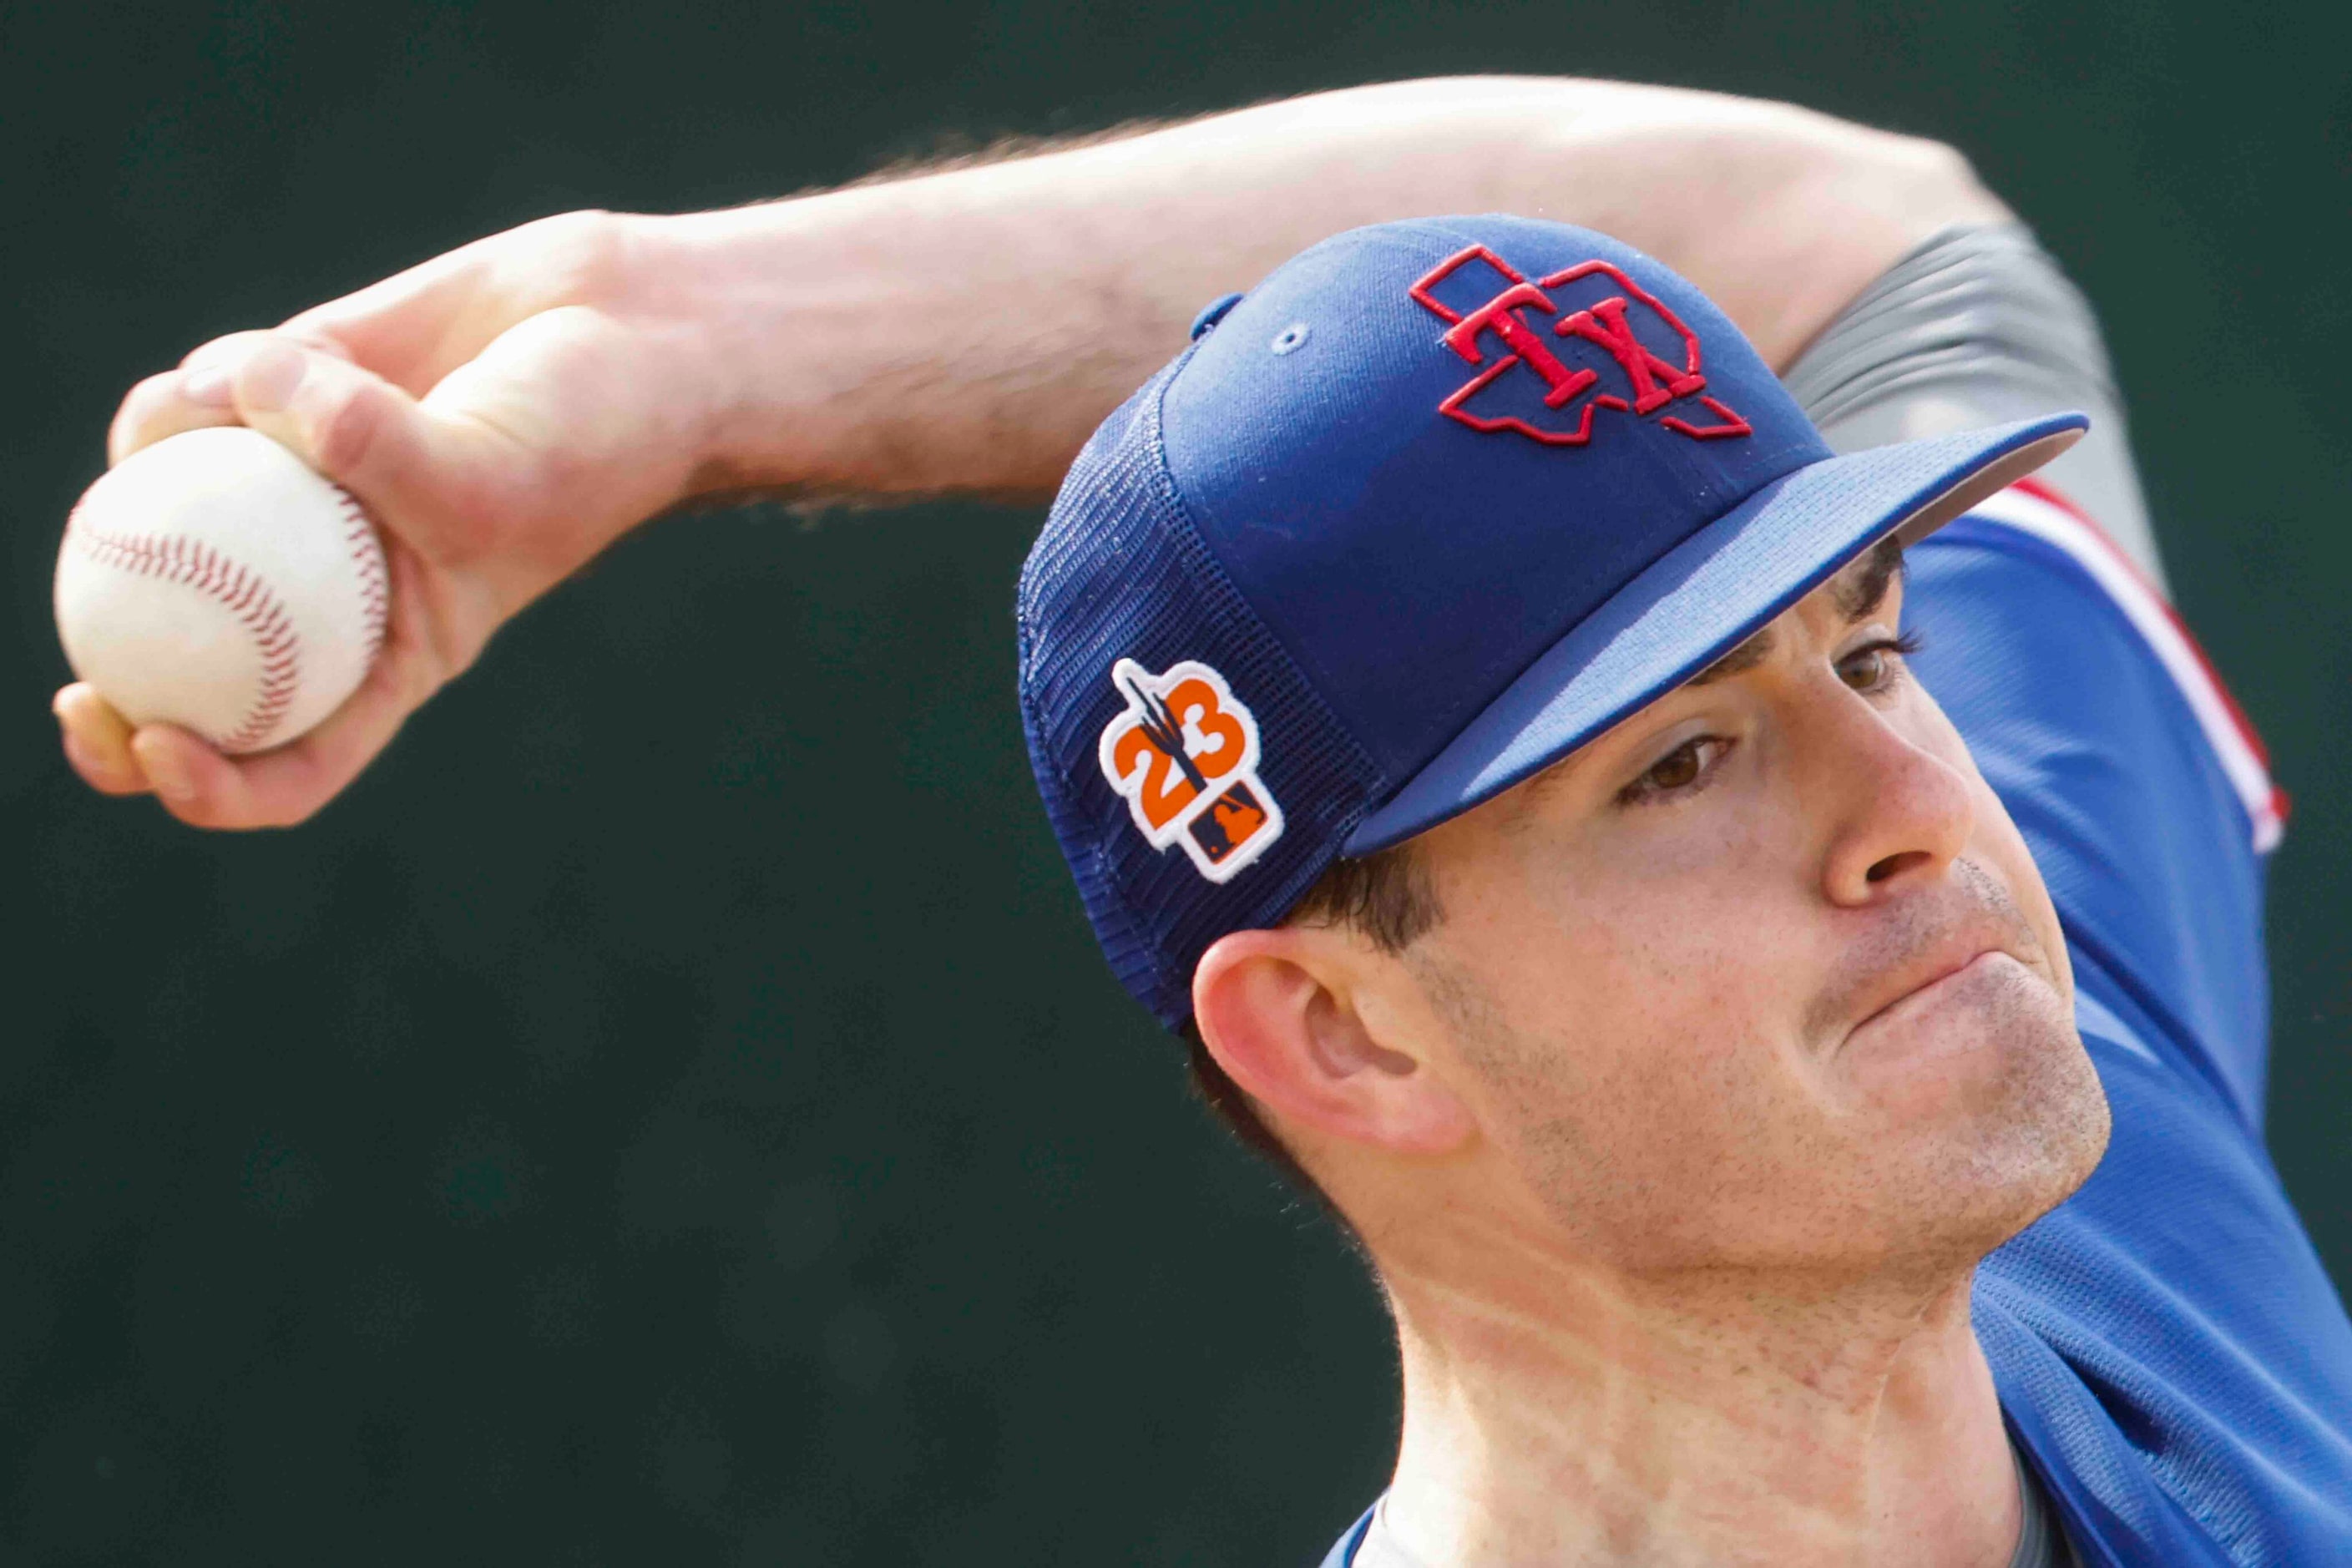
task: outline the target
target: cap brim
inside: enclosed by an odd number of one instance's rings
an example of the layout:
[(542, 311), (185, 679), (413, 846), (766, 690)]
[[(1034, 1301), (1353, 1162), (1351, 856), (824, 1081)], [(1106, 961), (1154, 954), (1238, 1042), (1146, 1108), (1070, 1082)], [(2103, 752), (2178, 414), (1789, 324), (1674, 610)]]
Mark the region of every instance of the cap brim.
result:
[(1345, 856), (1370, 855), (1479, 805), (1549, 765), (1696, 674), (1891, 532), (1911, 543), (2054, 457), (2078, 439), (2089, 423), (2082, 414), (2067, 414), (1931, 437), (1824, 459), (1776, 479), (1658, 560), (1544, 653), (1393, 796), (1365, 817), (1342, 846)]

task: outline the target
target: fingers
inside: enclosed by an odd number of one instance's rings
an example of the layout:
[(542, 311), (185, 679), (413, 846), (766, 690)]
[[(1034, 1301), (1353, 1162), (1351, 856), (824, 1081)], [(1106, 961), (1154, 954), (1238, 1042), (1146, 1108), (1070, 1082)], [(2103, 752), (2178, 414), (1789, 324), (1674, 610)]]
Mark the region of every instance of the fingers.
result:
[(78, 773), (96, 790), (116, 796), (152, 793), (172, 816), (194, 826), (236, 831), (293, 825), (309, 818), (337, 795), (388, 743), (410, 707), (398, 675), (381, 660), (366, 683), (329, 721), (290, 744), (250, 756), (228, 757), (178, 726), (157, 723), (133, 727), (86, 685), (68, 686), (56, 700), (66, 754)]
[(77, 683), (62, 689), (53, 700), (53, 710), (60, 724), (62, 744), (68, 760), (87, 784), (104, 794), (121, 795), (145, 793), (151, 786), (131, 749), (133, 728), (88, 684)]
[(133, 726), (89, 685), (78, 682), (60, 690), (52, 705), (60, 723), (64, 752), (78, 773), (92, 787), (112, 796), (153, 793), (176, 816), (191, 809), (208, 812), (233, 784), (236, 766), (187, 731), (167, 725)]
[(232, 407), (187, 395), (184, 387), (185, 373), (176, 370), (147, 377), (134, 385), (119, 408), (107, 435), (109, 464), (118, 463), (135, 451), (183, 431), (237, 422)]
[(467, 496), (477, 476), (479, 442), (436, 417), (404, 392), (320, 342), (255, 331), (207, 343), (179, 370), (139, 383), (120, 411), (109, 443), (114, 461), (172, 434), (209, 426), (244, 425), (271, 437), (365, 502), (379, 522), (433, 556), (439, 527)]
[(186, 731), (164, 724), (142, 727), (132, 744), (165, 809), (183, 822), (203, 828), (237, 830), (292, 826), (314, 815), (347, 785), (390, 741), (407, 711), (386, 682), (373, 678), (324, 723), (289, 744), (249, 756), (225, 757)]
[(380, 525), (435, 564), (446, 565), (475, 546), (481, 520), (498, 512), (492, 502), (529, 478), (508, 440), (484, 423), (445, 417), (368, 371), (335, 356), (278, 340), (256, 352), (239, 369), (233, 390), (242, 422), (279, 442), (364, 502)]
[[(135, 384), (118, 409), (108, 433), (109, 463), (117, 463), (141, 448), (186, 430), (241, 423), (232, 386), (236, 374), (246, 359), (272, 340), (270, 332), (245, 331), (213, 340), (192, 352), (176, 369), (148, 377)], [(314, 352), (336, 355), (341, 351), (331, 342), (322, 340), (306, 343)]]
[(383, 490), (412, 481), (418, 459), (415, 405), (406, 395), (363, 369), (291, 340), (264, 334), (237, 364), (228, 383), (236, 412), (244, 423), (284, 445), (324, 475), (367, 499), (384, 499)]
[(628, 224), (604, 213), (572, 213), (547, 218), (467, 245), (347, 295), (303, 310), (271, 332), (240, 332), (210, 342), (192, 353), (177, 370), (143, 380), (127, 395), (110, 433), (110, 461), (183, 430), (237, 422), (231, 389), (238, 365), (256, 347), (273, 339), (300, 343), (311, 351), (362, 366), (415, 401), (516, 324), (546, 309), (606, 298), (620, 290), (635, 251)]

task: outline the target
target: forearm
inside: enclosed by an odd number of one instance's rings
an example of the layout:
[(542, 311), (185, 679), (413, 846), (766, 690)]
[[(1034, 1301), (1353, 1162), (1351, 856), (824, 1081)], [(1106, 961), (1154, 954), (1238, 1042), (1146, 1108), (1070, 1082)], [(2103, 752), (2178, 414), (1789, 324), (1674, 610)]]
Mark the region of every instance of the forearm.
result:
[(723, 388), (696, 481), (706, 491), (773, 487), (878, 495), (968, 491), (1031, 498), (1048, 493), (1089, 430), (1178, 348), (1193, 312), (1325, 236), (1356, 225), (1415, 215), (1502, 210), (1572, 221), (1612, 234), (1663, 258), (1715, 297), (1773, 363), (1784, 365), (1839, 308), (1910, 247), (1945, 225), (2007, 216), (1949, 151), (1780, 105), (1665, 89), (1574, 80), (1458, 79), (1338, 91), (1229, 114), (1111, 142), (739, 210), (637, 223), (640, 288), (693, 293), (661, 308), (706, 319), (713, 384)]

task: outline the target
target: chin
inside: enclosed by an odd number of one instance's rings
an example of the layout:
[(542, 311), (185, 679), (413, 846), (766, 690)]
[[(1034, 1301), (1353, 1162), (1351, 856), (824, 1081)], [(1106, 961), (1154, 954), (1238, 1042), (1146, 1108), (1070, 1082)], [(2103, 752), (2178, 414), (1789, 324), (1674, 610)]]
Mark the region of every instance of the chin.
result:
[(2106, 1148), (2111, 1119), (2103, 1088), (2074, 1026), (2070, 1003), (2042, 974), (2003, 954), (1939, 985), (1942, 994), (1853, 1054), (1853, 1085), (1882, 1122), (1898, 1169), (1885, 1170), (1885, 1194), (1912, 1211), (1919, 1236), (1982, 1255), (2055, 1207), (2087, 1180)]

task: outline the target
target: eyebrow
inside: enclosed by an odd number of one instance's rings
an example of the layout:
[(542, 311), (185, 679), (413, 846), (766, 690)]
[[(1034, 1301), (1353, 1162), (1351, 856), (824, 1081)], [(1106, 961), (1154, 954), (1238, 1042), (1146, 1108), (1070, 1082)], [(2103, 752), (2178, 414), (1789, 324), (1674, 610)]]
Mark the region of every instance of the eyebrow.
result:
[(1881, 607), (1893, 585), (1905, 573), (1904, 547), (1894, 534), (1881, 540), (1857, 563), (1832, 580), (1830, 586), (1833, 603), (1851, 620), (1858, 620)]
[[(1849, 620), (1858, 620), (1882, 606), (1893, 584), (1903, 578), (1906, 570), (1902, 544), (1891, 534), (1831, 580), (1829, 586), (1833, 603)], [(1774, 632), (1768, 625), (1684, 683), (1685, 687), (1700, 687), (1754, 668), (1769, 658), (1775, 646)], [(1525, 782), (1507, 797), (1519, 802), (1510, 820), (1522, 822), (1534, 803), (1570, 773), (1585, 751), (1582, 747)]]
[(1751, 636), (1705, 669), (1689, 679), (1685, 684), (1693, 688), (1701, 687), (1754, 668), (1768, 658), (1775, 645), (1775, 635), (1769, 626)]
[[(1884, 604), (1892, 586), (1904, 574), (1903, 546), (1892, 534), (1874, 546), (1869, 552), (1832, 579), (1828, 586), (1833, 604), (1849, 621), (1862, 619)], [(1775, 645), (1774, 632), (1768, 625), (1685, 683), (1689, 687), (1701, 687), (1754, 668), (1769, 658)]]

